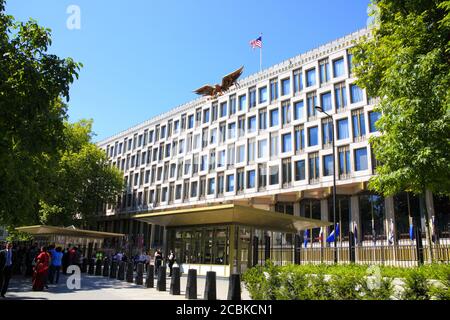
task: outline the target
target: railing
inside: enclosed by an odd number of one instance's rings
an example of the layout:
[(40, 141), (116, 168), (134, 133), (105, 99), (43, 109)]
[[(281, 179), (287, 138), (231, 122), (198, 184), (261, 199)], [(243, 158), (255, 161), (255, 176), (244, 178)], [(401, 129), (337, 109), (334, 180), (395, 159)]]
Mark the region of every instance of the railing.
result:
[[(356, 246), (353, 252), (354, 256), (353, 263), (360, 264), (374, 264), (390, 266), (407, 267), (413, 267), (419, 265), (418, 253), (416, 245), (377, 245), (375, 246)], [(279, 265), (285, 265), (294, 263), (305, 264), (330, 264), (334, 263), (334, 247), (307, 247), (309, 248), (300, 247), (296, 249), (292, 246), (285, 246), (281, 247), (270, 247), (270, 260)], [(450, 245), (446, 244), (433, 244), (431, 248), (434, 263), (450, 263)], [(337, 260), (339, 264), (348, 264), (352, 262), (350, 255), (350, 247), (336, 247)], [(263, 264), (266, 258), (267, 253), (263, 245), (258, 247), (258, 264)], [(429, 246), (424, 246), (421, 250), (423, 253), (423, 262), (426, 264), (431, 262)], [(295, 256), (299, 259), (296, 261)]]

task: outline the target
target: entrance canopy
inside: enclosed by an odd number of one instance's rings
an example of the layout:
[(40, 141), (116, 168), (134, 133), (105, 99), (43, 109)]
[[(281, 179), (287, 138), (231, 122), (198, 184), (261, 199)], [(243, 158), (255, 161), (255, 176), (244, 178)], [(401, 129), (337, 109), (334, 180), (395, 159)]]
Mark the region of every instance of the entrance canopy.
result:
[(104, 232), (95, 231), (78, 229), (72, 226), (64, 228), (64, 227), (49, 226), (43, 225), (36, 225), (34, 226), (29, 226), (19, 227), (15, 228), (16, 230), (37, 236), (68, 236), (86, 238), (100, 238), (123, 237), (124, 234)]
[(206, 207), (183, 209), (161, 212), (141, 214), (132, 217), (138, 220), (168, 227), (176, 227), (202, 225), (210, 225), (215, 224), (219, 225), (230, 224), (236, 224), (256, 227), (269, 230), (294, 233), (300, 230), (315, 228), (331, 225), (332, 223), (315, 219), (301, 217), (233, 204)]

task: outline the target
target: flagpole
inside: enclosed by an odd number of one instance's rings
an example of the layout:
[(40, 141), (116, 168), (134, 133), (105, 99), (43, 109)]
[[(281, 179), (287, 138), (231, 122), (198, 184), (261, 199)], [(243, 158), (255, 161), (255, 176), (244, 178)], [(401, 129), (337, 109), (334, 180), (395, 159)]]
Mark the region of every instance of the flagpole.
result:
[[(260, 73), (262, 70), (262, 38), (261, 38), (261, 42), (260, 53)], [(262, 33), (260, 33), (260, 38), (261, 36), (262, 37)]]

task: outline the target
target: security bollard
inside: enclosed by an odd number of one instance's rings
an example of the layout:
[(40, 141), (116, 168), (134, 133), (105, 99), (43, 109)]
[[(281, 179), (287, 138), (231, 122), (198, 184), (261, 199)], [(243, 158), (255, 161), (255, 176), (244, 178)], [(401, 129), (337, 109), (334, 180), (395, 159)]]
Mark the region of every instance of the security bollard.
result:
[(208, 271), (206, 275), (206, 280), (204, 294), (204, 300), (217, 300), (216, 287), (216, 272), (212, 271)]
[(130, 283), (133, 283), (134, 269), (134, 263), (132, 262), (128, 262), (127, 266), (126, 277), (126, 281)]
[(92, 257), (92, 260), (91, 258), (89, 262), (88, 273), (90, 275), (94, 275), (95, 271), (95, 261)]
[(157, 279), (157, 288), (155, 288), (159, 291), (166, 291), (166, 268), (163, 266), (162, 265), (159, 269)]
[(142, 263), (138, 263), (137, 266), (136, 270), (137, 272), (135, 282), (138, 285), (143, 285), (143, 274), (144, 264)]
[(154, 288), (154, 265), (149, 265), (148, 268), (147, 272), (146, 285), (147, 288)]
[(188, 272), (187, 284), (186, 288), (185, 297), (188, 299), (197, 299), (197, 270), (195, 269), (189, 269)]
[(241, 294), (240, 279), (240, 275), (238, 274), (233, 274), (230, 276), (229, 283), (228, 295), (227, 299), (230, 300), (241, 300)]
[(118, 270), (117, 279), (120, 280), (125, 280), (125, 263), (124, 261), (120, 261), (118, 265)]
[(95, 275), (97, 276), (101, 276), (102, 274), (102, 261), (99, 259), (97, 259), (96, 262), (95, 271)]
[(110, 271), (110, 278), (116, 278), (117, 274), (117, 263), (116, 261), (112, 261)]
[(107, 259), (105, 259), (103, 265), (103, 275), (104, 277), (108, 277), (109, 275), (110, 267), (109, 260)]
[(170, 288), (170, 294), (175, 295), (180, 295), (180, 268), (178, 267), (173, 267), (172, 270), (172, 274)]
[(81, 269), (82, 274), (83, 273), (86, 273), (88, 268), (88, 260), (87, 258), (83, 258)]

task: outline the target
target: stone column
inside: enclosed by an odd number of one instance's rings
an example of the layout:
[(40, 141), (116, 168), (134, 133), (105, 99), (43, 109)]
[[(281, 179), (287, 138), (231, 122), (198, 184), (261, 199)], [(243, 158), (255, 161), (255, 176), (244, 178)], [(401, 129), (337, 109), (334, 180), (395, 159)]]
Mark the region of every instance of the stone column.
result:
[[(325, 221), (329, 221), (329, 212), (328, 199), (322, 199), (320, 200), (321, 214), (321, 220)], [(324, 243), (324, 247), (326, 244), (326, 239), (328, 236), (328, 229), (326, 228), (324, 228), (323, 233)]]
[[(355, 222), (357, 227), (358, 244), (362, 243), (363, 236), (361, 232), (361, 216), (359, 206), (359, 197), (356, 195), (352, 196), (351, 195), (350, 201), (351, 221), (350, 221), (352, 226)], [(350, 231), (354, 232), (354, 229)]]

